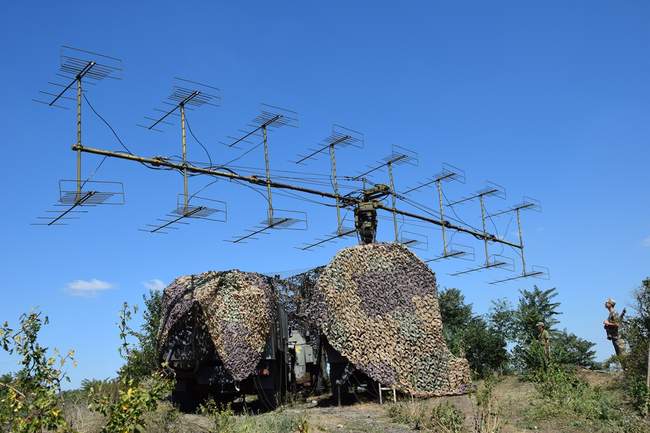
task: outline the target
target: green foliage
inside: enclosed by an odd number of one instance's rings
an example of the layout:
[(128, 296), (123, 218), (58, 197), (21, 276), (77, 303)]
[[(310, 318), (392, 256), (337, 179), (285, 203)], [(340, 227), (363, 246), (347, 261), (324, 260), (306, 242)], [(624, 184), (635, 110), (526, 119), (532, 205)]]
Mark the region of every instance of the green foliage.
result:
[(573, 371), (552, 364), (544, 371), (539, 371), (536, 380), (536, 387), (539, 397), (531, 406), (527, 415), (529, 422), (535, 422), (553, 420), (557, 422), (563, 421), (582, 431), (604, 432), (611, 433), (627, 433), (647, 431), (647, 425), (641, 419), (624, 409), (624, 403), (614, 390), (591, 386)]
[(634, 293), (633, 315), (627, 317), (621, 332), (622, 337), (629, 344), (629, 351), (621, 358), (621, 363), (624, 367), (628, 391), (636, 406), (642, 413), (647, 414), (650, 404), (650, 392), (647, 388), (645, 382), (648, 366), (648, 344), (650, 337), (650, 278), (643, 280), (641, 285)]
[[(138, 379), (145, 378), (161, 368), (157, 351), (157, 335), (160, 323), (162, 311), (162, 291), (151, 290), (148, 295), (143, 295), (144, 308), (143, 313), (143, 323), (137, 332), (127, 324), (138, 311), (136, 307), (129, 309), (122, 309), (119, 325), (120, 335), (123, 341), (121, 352), (127, 361), (118, 374)], [(135, 339), (135, 344), (127, 343), (128, 339)]]
[(106, 417), (106, 423), (100, 432), (105, 433), (137, 433), (142, 432), (145, 426), (145, 415), (157, 409), (159, 401), (169, 394), (171, 387), (170, 381), (160, 373), (154, 373), (146, 383), (136, 383), (134, 379), (121, 379), (117, 398), (113, 399), (108, 395), (95, 395), (92, 388), (91, 395), (91, 409), (100, 413)]
[(595, 360), (596, 353), (593, 349), (594, 343), (579, 337), (574, 334), (570, 333), (566, 330), (555, 332), (552, 337), (551, 353), (553, 361), (563, 365), (573, 365), (595, 369), (601, 367)]
[(460, 291), (452, 288), (439, 293), (439, 302), (443, 325), (443, 332), (448, 346), (454, 354), (466, 357), (472, 370), (480, 377), (485, 377), (493, 371), (500, 369), (507, 360), (506, 342), (504, 338), (481, 317), (473, 315), (471, 304), (465, 304), (464, 297)]
[(67, 362), (73, 361), (74, 351), (70, 351), (65, 355), (61, 355), (55, 350), (52, 356), (48, 356), (48, 349), (39, 343), (38, 338), (42, 326), (48, 324), (48, 319), (37, 312), (21, 315), (19, 329), (13, 330), (6, 321), (0, 328), (0, 344), (5, 352), (19, 356), (21, 368), (15, 375), (4, 375), (0, 383), (0, 430), (16, 433), (33, 433), (46, 431), (68, 432), (72, 430), (63, 417), (62, 402), (60, 395), (61, 382), (69, 379), (63, 368)]
[(102, 429), (101, 433), (138, 433), (143, 431), (147, 414), (156, 410), (160, 401), (170, 393), (172, 388), (172, 382), (163, 371), (156, 371), (145, 377), (141, 375), (142, 371), (136, 368), (130, 368), (128, 362), (132, 357), (133, 351), (128, 339), (133, 333), (129, 325), (132, 315), (137, 312), (137, 308), (132, 308), (125, 302), (120, 312), (120, 319), (118, 323), (119, 333), (122, 343), (119, 349), (120, 355), (127, 360), (127, 365), (121, 369), (119, 381), (115, 382), (100, 381), (88, 382), (84, 385), (90, 388), (91, 410), (98, 412), (106, 417), (106, 423)]
[(497, 376), (489, 376), (478, 389), (474, 396), (476, 401), (476, 410), (474, 416), (474, 433), (500, 433), (502, 426), (500, 411), (494, 393), (494, 389), (499, 380)]
[[(527, 375), (534, 375), (540, 369), (545, 369), (550, 360), (556, 363), (592, 368), (597, 367), (595, 359), (594, 343), (590, 342), (564, 330), (560, 331), (553, 329), (558, 322), (556, 317), (561, 314), (559, 310), (560, 303), (555, 301), (558, 293), (555, 288), (541, 290), (536, 286), (531, 290), (521, 290), (517, 306), (513, 307), (505, 300), (494, 301), (489, 317), (490, 325), (500, 336), (513, 344), (510, 361), (513, 368)], [(539, 332), (536, 325), (539, 321), (543, 323), (550, 334), (551, 360), (547, 359), (542, 346), (539, 341)]]
[(285, 433), (309, 433), (310, 430), (308, 421), (304, 415), (288, 414), (280, 410), (275, 412), (253, 416), (244, 414), (236, 416), (229, 405), (225, 406), (218, 405), (214, 400), (210, 400), (199, 406), (199, 413), (210, 418), (213, 423), (213, 428), (211, 431), (215, 433), (245, 433), (252, 432)]
[(415, 430), (419, 430), (432, 431), (444, 433), (459, 433), (463, 431), (464, 425), (464, 414), (457, 408), (448, 402), (443, 403), (432, 406), (422, 402), (402, 402), (392, 404), (388, 406), (387, 411), (388, 416), (395, 422), (408, 425)]

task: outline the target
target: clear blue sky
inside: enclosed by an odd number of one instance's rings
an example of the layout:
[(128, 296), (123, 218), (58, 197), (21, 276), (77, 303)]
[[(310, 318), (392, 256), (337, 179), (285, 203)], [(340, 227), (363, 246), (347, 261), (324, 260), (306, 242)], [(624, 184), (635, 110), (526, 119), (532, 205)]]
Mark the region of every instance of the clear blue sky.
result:
[[(3, 97), (0, 113), (3, 129), (2, 286), (0, 318), (15, 322), (19, 314), (37, 306), (52, 318), (43, 335), (47, 345), (77, 350), (79, 367), (72, 371), (73, 385), (85, 377), (111, 377), (120, 364), (115, 323), (121, 302), (138, 303), (152, 279), (168, 283), (177, 275), (232, 268), (270, 272), (304, 269), (327, 262), (345, 241), (307, 254), (293, 247), (335, 227), (333, 210), (277, 197), (277, 207), (310, 211), (310, 231), (279, 233), (239, 247), (222, 241), (264, 218), (264, 203), (256, 193), (223, 181), (206, 190), (206, 196), (229, 201), (229, 224), (195, 223), (167, 236), (151, 236), (136, 229), (171, 210), (183, 185), (177, 175), (146, 170), (131, 163), (113, 160), (105, 162), (95, 179), (124, 181), (127, 194), (126, 207), (97, 207), (70, 226), (51, 229), (28, 225), (57, 199), (57, 179), (74, 177), (74, 112), (49, 109), (30, 101), (57, 72), (59, 45), (66, 44), (102, 52), (124, 59), (124, 80), (101, 83), (88, 91), (88, 98), (115, 127), (132, 150), (145, 155), (169, 155), (180, 150), (177, 127), (155, 134), (135, 126), (165, 97), (176, 74), (223, 88), (223, 107), (202, 109), (189, 115), (194, 132), (209, 147), (214, 160), (222, 162), (238, 155), (218, 143), (253, 117), (260, 101), (288, 107), (300, 112), (301, 128), (271, 134), (272, 168), (294, 170), (294, 156), (326, 136), (334, 122), (365, 132), (366, 150), (343, 149), (339, 153), (339, 174), (351, 174), (385, 155), (394, 143), (419, 151), (420, 167), (396, 169), (398, 190), (438, 172), (443, 161), (466, 169), (467, 185), (448, 185), (450, 200), (480, 188), (487, 178), (507, 187), (508, 199), (487, 202), (493, 212), (530, 195), (542, 201), (544, 212), (524, 215), (528, 262), (550, 267), (551, 280), (538, 282), (543, 287), (558, 287), (563, 313), (560, 326), (597, 343), (599, 359), (612, 354), (602, 328), (604, 298), (611, 295), (624, 305), (639, 282), (650, 273), (650, 202), (647, 198), (650, 130), (650, 5), (644, 1), (453, 2), (329, 2), (310, 5), (304, 2), (4, 2), (0, 15)], [(457, 279), (447, 274), (470, 264), (457, 262), (434, 265), (441, 287), (459, 287), (478, 313), (486, 313), (493, 298), (517, 299), (518, 290), (536, 282), (524, 280), (494, 287), (486, 283), (503, 274), (495, 271)], [(118, 149), (117, 142), (89, 110), (84, 111), (84, 143), (90, 146)], [(418, 254), (427, 259), (440, 250), (439, 232), (429, 227), (430, 249)], [(478, 225), (476, 204), (457, 210), (469, 223)], [(327, 161), (322, 159), (303, 168), (309, 172), (327, 173)], [(255, 151), (240, 164), (262, 167), (262, 154)], [(0, 372), (15, 369), (12, 359), (0, 356)], [(434, 206), (433, 190), (413, 197)], [(94, 295), (79, 296), (71, 287), (99, 289)], [(99, 160), (89, 156), (83, 160), (86, 176)], [(190, 156), (204, 160), (201, 149), (190, 140)], [(382, 221), (381, 238), (390, 240), (390, 223)], [(207, 181), (191, 179), (192, 191)], [(454, 241), (473, 243), (459, 236)]]

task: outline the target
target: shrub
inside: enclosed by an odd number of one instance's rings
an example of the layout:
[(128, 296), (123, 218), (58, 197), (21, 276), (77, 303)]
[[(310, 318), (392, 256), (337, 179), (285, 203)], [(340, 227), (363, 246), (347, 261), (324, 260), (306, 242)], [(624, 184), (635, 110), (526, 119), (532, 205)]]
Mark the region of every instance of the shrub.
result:
[(536, 377), (536, 388), (540, 398), (532, 404), (528, 414), (529, 419), (537, 421), (544, 420), (554, 420), (554, 422), (565, 422), (584, 431), (588, 430), (596, 432), (619, 433), (627, 433), (647, 431), (647, 425), (639, 418), (625, 409), (623, 403), (618, 397), (616, 393), (597, 386), (593, 387), (579, 377), (574, 371), (562, 368), (552, 364), (546, 370), (540, 371)]
[[(147, 414), (156, 410), (159, 402), (171, 392), (172, 382), (165, 371), (161, 370), (156, 371), (145, 377), (140, 376), (141, 371), (123, 367), (119, 380), (115, 382), (98, 381), (86, 383), (90, 388), (91, 409), (103, 415), (106, 419), (106, 423), (102, 429), (101, 433), (140, 433), (145, 426)], [(137, 309), (129, 307), (125, 302), (120, 312), (119, 333), (122, 342), (119, 352), (127, 361), (132, 352), (128, 338), (130, 334), (129, 322)]]
[(394, 421), (399, 423), (408, 425), (416, 430), (427, 430), (444, 433), (459, 433), (463, 431), (464, 423), (464, 414), (457, 408), (448, 402), (435, 405), (432, 407), (423, 402), (415, 402), (407, 403), (406, 402), (390, 404), (387, 409), (388, 416)]
[(625, 371), (627, 392), (632, 399), (637, 409), (643, 414), (647, 414), (650, 403), (650, 392), (647, 388), (645, 382), (646, 373), (648, 368), (648, 342), (650, 338), (650, 278), (642, 281), (641, 285), (634, 293), (633, 314), (625, 320), (621, 335), (627, 342), (630, 350), (619, 360)]
[(171, 390), (170, 381), (160, 373), (152, 374), (150, 381), (138, 383), (133, 379), (122, 379), (116, 400), (107, 395), (94, 396), (94, 388), (91, 392), (91, 409), (102, 414), (106, 417), (106, 423), (102, 429), (101, 433), (139, 433), (145, 426), (145, 415), (150, 412), (155, 411), (160, 400), (167, 396)]
[(0, 329), (0, 344), (4, 350), (10, 354), (18, 354), (22, 368), (13, 376), (3, 376), (0, 382), (0, 430), (15, 433), (29, 433), (47, 430), (61, 432), (72, 431), (63, 415), (63, 403), (60, 394), (61, 381), (70, 381), (63, 368), (68, 361), (73, 361), (74, 351), (70, 351), (65, 355), (61, 355), (55, 350), (52, 356), (47, 355), (48, 349), (40, 344), (38, 340), (40, 329), (49, 322), (47, 317), (42, 317), (39, 311), (21, 315), (19, 329), (13, 330), (6, 321)]
[(212, 400), (210, 400), (199, 406), (199, 413), (210, 418), (213, 423), (212, 433), (243, 433), (254, 432), (277, 433), (310, 433), (308, 421), (304, 415), (293, 414), (289, 414), (280, 410), (275, 412), (258, 415), (247, 415), (247, 414), (236, 416), (229, 405), (223, 406), (219, 405)]
[(474, 417), (474, 433), (500, 433), (502, 425), (501, 418), (496, 399), (494, 395), (494, 388), (498, 380), (496, 376), (492, 376), (487, 378), (475, 394), (476, 406)]

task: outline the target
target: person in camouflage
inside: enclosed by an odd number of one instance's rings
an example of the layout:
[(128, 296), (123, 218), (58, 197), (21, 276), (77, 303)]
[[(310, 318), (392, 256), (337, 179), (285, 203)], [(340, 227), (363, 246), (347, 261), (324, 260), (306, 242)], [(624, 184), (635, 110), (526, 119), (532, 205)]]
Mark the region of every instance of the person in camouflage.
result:
[(603, 322), (607, 335), (607, 339), (612, 341), (616, 355), (619, 356), (623, 355), (625, 351), (625, 344), (619, 334), (619, 329), (626, 311), (624, 309), (622, 315), (619, 316), (615, 309), (616, 302), (612, 299), (608, 298), (605, 303), (605, 307), (609, 313), (608, 318)]
[(536, 324), (538, 332), (538, 339), (544, 350), (545, 359), (550, 360), (550, 336), (549, 331), (545, 329), (545, 325), (543, 322), (539, 322)]

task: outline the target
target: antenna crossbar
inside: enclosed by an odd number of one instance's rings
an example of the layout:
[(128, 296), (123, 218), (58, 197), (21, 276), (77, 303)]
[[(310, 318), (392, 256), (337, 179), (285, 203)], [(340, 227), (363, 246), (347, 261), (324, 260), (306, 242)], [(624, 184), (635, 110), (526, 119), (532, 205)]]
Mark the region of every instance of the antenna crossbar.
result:
[[(287, 184), (251, 176), (244, 176), (229, 172), (215, 169), (199, 167), (191, 164), (180, 164), (158, 158), (149, 158), (141, 156), (82, 146), (76, 144), (72, 146), (72, 150), (121, 159), (129, 160), (156, 166), (162, 166), (180, 170), (186, 169), (190, 173), (203, 174), (235, 180), (261, 186), (269, 185), (274, 188), (291, 190), (341, 201), (345, 205), (353, 205), (361, 202), (361, 199), (348, 196), (343, 196), (324, 191), (317, 190), (297, 185)], [(394, 209), (379, 203), (376, 208), (426, 222), (471, 235), (481, 240), (486, 240), (520, 249), (520, 245), (498, 238), (494, 235), (455, 225), (448, 221), (442, 221), (399, 209)]]

